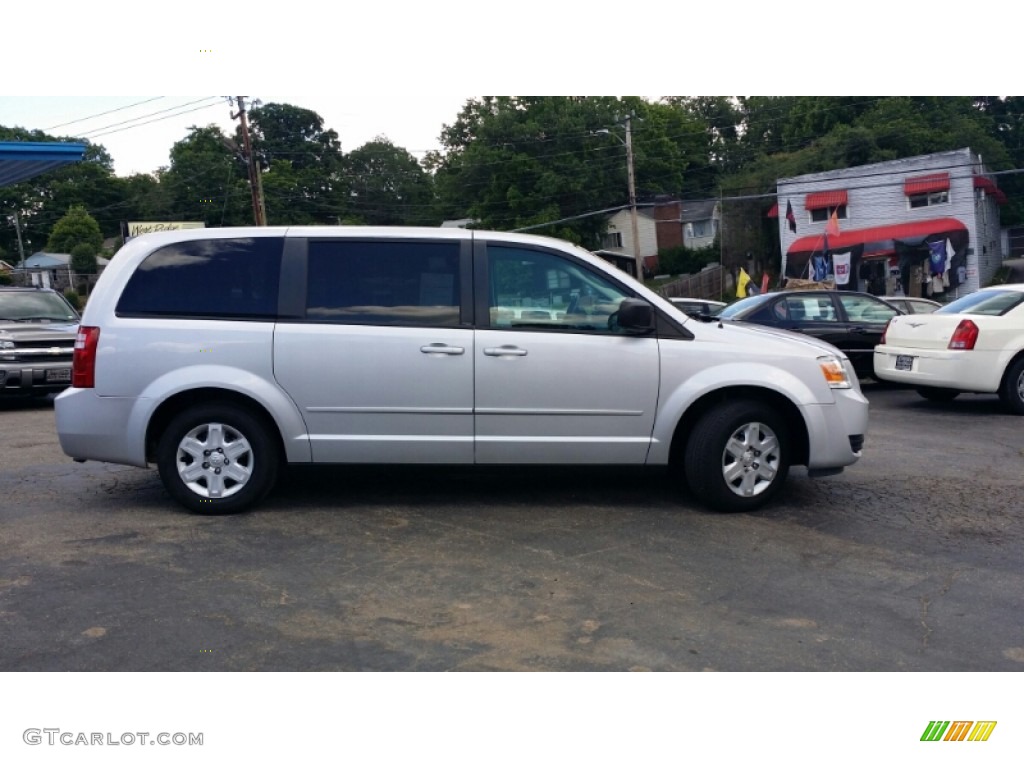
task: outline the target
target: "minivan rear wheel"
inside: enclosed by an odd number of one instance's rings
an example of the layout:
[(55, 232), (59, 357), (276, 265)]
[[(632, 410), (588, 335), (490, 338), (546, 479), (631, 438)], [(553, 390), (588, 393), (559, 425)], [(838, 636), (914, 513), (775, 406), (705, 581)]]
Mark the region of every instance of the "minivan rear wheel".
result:
[(229, 403), (213, 404), (191, 407), (171, 421), (159, 439), (156, 452), (159, 474), (166, 489), (177, 501), (193, 512), (208, 515), (231, 514), (243, 511), (262, 499), (275, 484), (280, 457), (276, 444), (264, 424), (247, 410)]
[(717, 511), (726, 512), (750, 511), (762, 505), (778, 492), (787, 477), (790, 463), (790, 444), (788, 431), (781, 415), (769, 406), (753, 401), (740, 401), (722, 405), (708, 412), (693, 427), (686, 445), (684, 471), (691, 490), (699, 499)]

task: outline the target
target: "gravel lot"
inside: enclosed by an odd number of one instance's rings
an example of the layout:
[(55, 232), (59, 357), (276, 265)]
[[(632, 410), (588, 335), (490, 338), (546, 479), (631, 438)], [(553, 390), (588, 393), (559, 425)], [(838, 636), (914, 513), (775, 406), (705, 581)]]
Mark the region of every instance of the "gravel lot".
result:
[(867, 383), (873, 413), (864, 458), (841, 476), (814, 481), (795, 468), (780, 500), (757, 514), (722, 516), (697, 507), (660, 473), (359, 468), (295, 470), (257, 511), (236, 517), (206, 518), (187, 514), (168, 500), (155, 471), (69, 461), (57, 446), (51, 402), (0, 404), (0, 670), (845, 670), (1024, 671), (1022, 469), (1024, 465), (1024, 419), (1003, 414), (995, 397), (964, 396), (949, 404), (928, 403), (909, 391)]

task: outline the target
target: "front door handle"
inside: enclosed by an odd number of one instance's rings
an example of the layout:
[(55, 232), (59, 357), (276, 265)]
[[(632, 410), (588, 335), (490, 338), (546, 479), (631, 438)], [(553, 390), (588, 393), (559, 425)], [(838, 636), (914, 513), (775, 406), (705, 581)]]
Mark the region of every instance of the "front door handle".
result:
[(420, 352), (427, 354), (460, 355), (464, 354), (465, 350), (463, 347), (450, 346), (443, 343), (433, 343), (421, 347)]
[(527, 356), (527, 350), (511, 345), (504, 345), (500, 347), (492, 347), (484, 349), (484, 354), (488, 356)]

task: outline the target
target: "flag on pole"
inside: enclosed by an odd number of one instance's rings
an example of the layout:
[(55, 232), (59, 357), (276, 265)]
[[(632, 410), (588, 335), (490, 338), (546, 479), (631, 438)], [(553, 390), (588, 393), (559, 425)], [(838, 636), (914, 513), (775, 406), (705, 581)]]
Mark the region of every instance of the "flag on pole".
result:
[(791, 204), (791, 202), (787, 199), (786, 219), (787, 219), (790, 230), (795, 233), (796, 231), (796, 221), (794, 213)]
[(826, 225), (825, 231), (827, 235), (838, 236), (840, 232), (837, 214), (837, 209), (834, 209)]
[(747, 289), (748, 285), (751, 281), (750, 277), (741, 266), (737, 282), (736, 295), (737, 298), (745, 298), (748, 294)]

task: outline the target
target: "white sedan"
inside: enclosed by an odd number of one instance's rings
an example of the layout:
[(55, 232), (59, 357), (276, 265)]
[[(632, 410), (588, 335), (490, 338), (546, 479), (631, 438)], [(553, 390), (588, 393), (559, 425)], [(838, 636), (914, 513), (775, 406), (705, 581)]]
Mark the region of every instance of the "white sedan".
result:
[(1024, 283), (987, 287), (961, 298), (932, 313), (895, 316), (889, 323), (879, 345), (875, 347), (873, 364), (876, 378), (914, 386), (923, 397), (934, 400), (951, 400), (962, 392), (998, 394), (1006, 408), (1013, 413), (1024, 415)]

